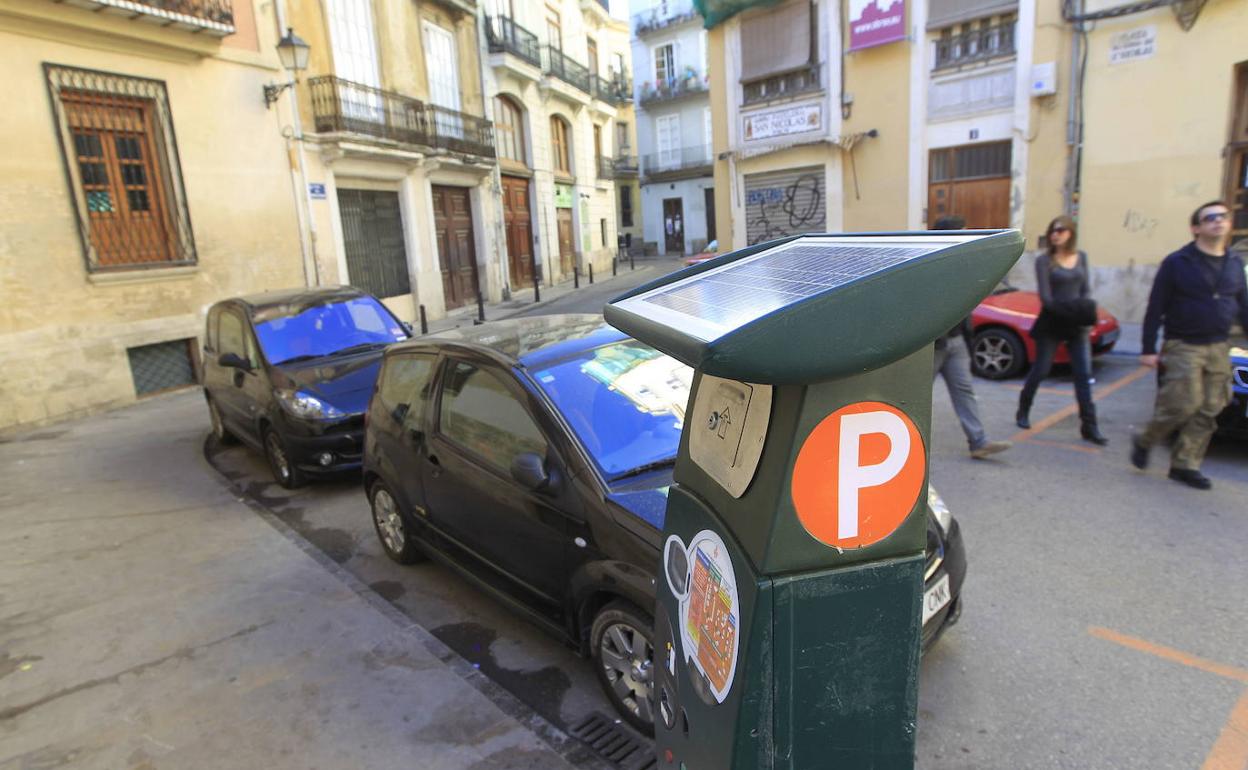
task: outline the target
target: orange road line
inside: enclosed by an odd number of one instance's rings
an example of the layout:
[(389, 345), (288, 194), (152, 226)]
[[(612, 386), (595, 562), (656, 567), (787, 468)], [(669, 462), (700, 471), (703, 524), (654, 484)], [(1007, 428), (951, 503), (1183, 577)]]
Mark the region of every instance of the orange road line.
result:
[(1235, 706), (1219, 737), (1202, 765), (1200, 770), (1243, 770), (1248, 767), (1248, 690), (1246, 690)]
[(1075, 445), (1070, 443), (1032, 438), (1028, 443), (1059, 448), (1074, 451), (1082, 452), (1092, 454), (1101, 454), (1103, 450), (1099, 447)]
[[(1207, 660), (1187, 653), (1101, 627), (1091, 627), (1087, 630), (1091, 635), (1136, 650), (1220, 676), (1248, 684), (1248, 670)], [(1246, 710), (1244, 718), (1248, 719), (1248, 705), (1241, 703)], [(1234, 770), (1243, 770), (1241, 765)]]
[[(1042, 386), (1037, 389), (1037, 393), (1043, 393), (1057, 395), (1070, 395), (1074, 392), (1072, 388), (1062, 388), (1051, 386)], [(1020, 392), (1024, 385), (1020, 383), (1007, 383), (1004, 387)]]
[[(1008, 439), (1015, 443), (1025, 441), (1051, 427), (1067, 417), (1077, 413), (1078, 405), (1073, 403), (1035, 422), (1030, 429), (1020, 431)], [(1102, 400), (1123, 387), (1155, 371), (1153, 367), (1141, 365), (1134, 371), (1099, 389), (1099, 397), (1093, 400)]]

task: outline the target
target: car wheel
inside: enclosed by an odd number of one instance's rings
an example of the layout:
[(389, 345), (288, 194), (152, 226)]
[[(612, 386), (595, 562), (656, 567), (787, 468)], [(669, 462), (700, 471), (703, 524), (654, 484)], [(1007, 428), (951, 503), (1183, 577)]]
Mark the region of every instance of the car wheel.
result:
[(370, 490), (370, 498), (373, 522), (380, 542), (387, 556), (399, 564), (411, 564), (423, 560), (423, 555), (416, 545), (410, 520), (386, 485), (377, 481)]
[(211, 433), (215, 441), (219, 444), (231, 444), (236, 443), (237, 439), (225, 426), (218, 407), (212, 397), (207, 397), (207, 403), (211, 426)]
[(988, 379), (998, 380), (1011, 378), (1017, 376), (1027, 364), (1026, 349), (1020, 337), (1010, 330), (999, 328), (989, 328), (976, 333), (973, 339), (972, 352), (972, 370), (975, 375)]
[(290, 456), (285, 444), (278, 433), (271, 429), (265, 429), (263, 442), (266, 457), (275, 481), (283, 487), (289, 489), (294, 489), (303, 485), (306, 479), (303, 472), (296, 467)]
[(624, 601), (615, 601), (603, 608), (595, 618), (590, 635), (596, 672), (608, 698), (616, 709), (631, 725), (648, 735), (654, 732), (653, 622), (643, 611)]

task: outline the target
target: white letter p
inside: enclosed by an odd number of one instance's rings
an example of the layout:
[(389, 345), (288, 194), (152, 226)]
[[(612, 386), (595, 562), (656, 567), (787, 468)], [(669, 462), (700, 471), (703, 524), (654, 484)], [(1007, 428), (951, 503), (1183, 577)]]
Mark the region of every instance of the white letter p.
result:
[[(883, 485), (897, 476), (904, 466), (910, 451), (910, 437), (907, 427), (901, 418), (891, 412), (876, 411), (841, 416), (839, 452), (837, 534), (840, 539), (856, 538), (859, 530), (859, 493), (861, 489)], [(861, 440), (863, 436), (876, 433), (885, 435), (890, 443), (889, 453), (881, 463), (859, 466)]]

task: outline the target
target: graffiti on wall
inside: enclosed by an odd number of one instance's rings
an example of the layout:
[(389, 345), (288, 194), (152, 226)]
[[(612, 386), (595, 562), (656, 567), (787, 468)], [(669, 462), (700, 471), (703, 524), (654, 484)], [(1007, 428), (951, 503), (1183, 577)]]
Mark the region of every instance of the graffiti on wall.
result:
[(804, 173), (787, 185), (762, 187), (746, 190), (746, 205), (747, 239), (750, 245), (791, 235), (810, 232), (821, 232), (826, 229), (825, 197), (823, 173)]

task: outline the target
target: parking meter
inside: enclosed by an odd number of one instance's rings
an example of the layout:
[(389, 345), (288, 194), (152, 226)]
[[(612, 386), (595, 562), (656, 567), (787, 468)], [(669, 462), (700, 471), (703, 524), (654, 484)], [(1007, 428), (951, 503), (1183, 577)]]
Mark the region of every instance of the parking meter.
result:
[(609, 303), (604, 312), (610, 324), (694, 367), (694, 382), (667, 504), (655, 616), (654, 704), (659, 767), (705, 770), (733, 768), (913, 768), (926, 531), (925, 512), (933, 364), (932, 341), (956, 326), (1014, 265), (1025, 243), (1017, 230), (848, 235), (803, 235), (737, 251), (639, 287)]

